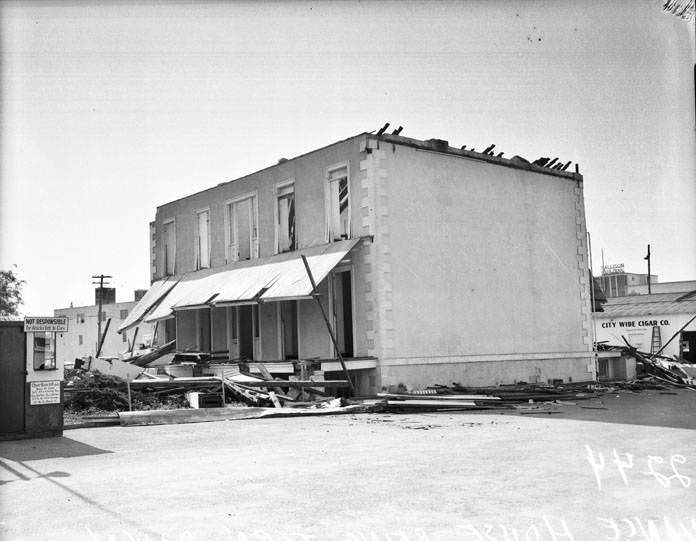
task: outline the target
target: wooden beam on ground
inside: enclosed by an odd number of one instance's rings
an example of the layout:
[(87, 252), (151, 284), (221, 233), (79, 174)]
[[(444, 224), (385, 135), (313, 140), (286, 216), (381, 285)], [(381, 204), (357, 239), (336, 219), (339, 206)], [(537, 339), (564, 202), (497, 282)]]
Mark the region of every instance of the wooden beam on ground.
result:
[(254, 363), (249, 363), (250, 367), (253, 365), (254, 366), (258, 369), (264, 379), (271, 380), (273, 380), (273, 377), (266, 367), (262, 362), (258, 362)]
[(413, 395), (386, 393), (378, 393), (377, 396), (381, 398), (387, 398), (391, 400), (434, 400), (438, 401), (467, 400), (476, 400), (483, 401), (488, 400), (495, 401), (499, 401), (502, 399), (498, 396), (482, 395), (463, 395), (459, 394), (455, 395)]
[(344, 388), (350, 386), (350, 382), (345, 380), (326, 380), (322, 381), (300, 380), (293, 381), (287, 380), (273, 380), (269, 381), (251, 381), (237, 382), (241, 385), (248, 387), (265, 387), (269, 388), (286, 387), (309, 388), (313, 387), (328, 388)]
[(452, 401), (438, 400), (427, 400), (387, 400), (387, 404), (390, 406), (409, 407), (431, 407), (435, 408), (448, 407), (469, 407), (476, 406), (475, 401), (451, 400)]

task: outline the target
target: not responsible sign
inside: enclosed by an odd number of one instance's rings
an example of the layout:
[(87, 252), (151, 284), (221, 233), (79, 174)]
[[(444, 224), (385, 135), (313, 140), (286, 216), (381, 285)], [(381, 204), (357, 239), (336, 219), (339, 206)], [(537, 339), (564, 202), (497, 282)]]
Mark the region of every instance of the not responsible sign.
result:
[(57, 317), (25, 317), (24, 322), (24, 332), (68, 332), (68, 316), (59, 316)]

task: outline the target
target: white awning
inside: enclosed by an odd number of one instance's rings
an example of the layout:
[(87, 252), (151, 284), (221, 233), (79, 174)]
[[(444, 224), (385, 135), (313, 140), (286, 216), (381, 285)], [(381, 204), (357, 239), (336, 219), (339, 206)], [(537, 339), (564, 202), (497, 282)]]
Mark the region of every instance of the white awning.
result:
[[(276, 301), (287, 299), (306, 297), (312, 294), (312, 286), (301, 258), (297, 258), (288, 261), (279, 269), (277, 278), (259, 298), (263, 301)], [(346, 255), (357, 243), (357, 239), (330, 244), (325, 251), (319, 254), (306, 256), (307, 262), (317, 285), (324, 280), (329, 273)]]
[(192, 288), (188, 288), (185, 295), (177, 300), (172, 306), (173, 309), (188, 309), (208, 307), (210, 303), (218, 293), (224, 282), (233, 271), (223, 271), (196, 280), (197, 286)]
[(161, 301), (154, 310), (151, 311), (143, 321), (150, 323), (169, 318), (173, 316), (172, 308), (179, 300), (183, 298), (201, 284), (202, 278), (196, 278), (190, 275), (182, 277), (180, 281), (175, 285)]
[(146, 293), (132, 309), (123, 323), (119, 326), (118, 331), (120, 333), (138, 324), (153, 306), (165, 296), (178, 282), (178, 278), (169, 277), (164, 279), (154, 282)]
[[(251, 265), (245, 262), (245, 266), (224, 271), (195, 280), (196, 287), (188, 287), (182, 295), (177, 290), (183, 291), (185, 283), (183, 279), (160, 305), (156, 314), (151, 315), (148, 320), (164, 317), (165, 304), (175, 310), (197, 308), (205, 306), (221, 306), (309, 297), (312, 292), (312, 287), (301, 257), (295, 254), (282, 254)], [(316, 284), (320, 283), (357, 243), (360, 239), (352, 239), (300, 251), (306, 256)], [(169, 302), (175, 297), (175, 302)]]

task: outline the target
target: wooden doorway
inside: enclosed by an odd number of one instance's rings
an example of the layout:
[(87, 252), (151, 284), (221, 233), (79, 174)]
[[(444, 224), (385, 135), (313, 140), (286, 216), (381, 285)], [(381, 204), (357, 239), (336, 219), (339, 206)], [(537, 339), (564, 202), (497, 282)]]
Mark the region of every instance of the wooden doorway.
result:
[(335, 271), (333, 275), (332, 285), (333, 289), (332, 293), (334, 326), (337, 341), (341, 354), (345, 357), (351, 357), (354, 355), (353, 340), (353, 320), (352, 297), (352, 278), (350, 269), (343, 271)]
[(291, 301), (282, 301), (279, 303), (280, 325), (281, 357), (286, 360), (293, 360), (298, 359), (299, 352), (298, 343), (298, 302), (293, 300)]

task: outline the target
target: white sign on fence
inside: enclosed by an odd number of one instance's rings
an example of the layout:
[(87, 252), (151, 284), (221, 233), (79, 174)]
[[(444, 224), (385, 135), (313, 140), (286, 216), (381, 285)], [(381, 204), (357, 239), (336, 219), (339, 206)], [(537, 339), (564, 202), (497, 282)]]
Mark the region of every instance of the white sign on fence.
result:
[(25, 317), (24, 324), (24, 332), (68, 332), (68, 316), (59, 316), (57, 317)]
[(56, 404), (60, 403), (60, 381), (43, 381), (39, 382), (31, 382), (30, 387), (30, 405), (52, 404)]

